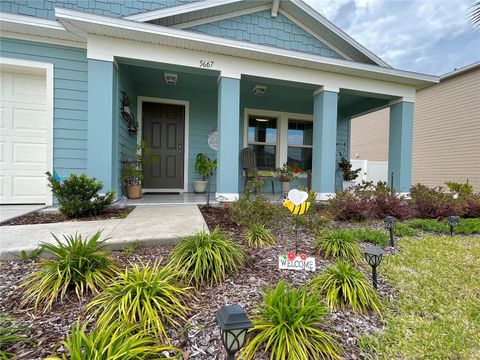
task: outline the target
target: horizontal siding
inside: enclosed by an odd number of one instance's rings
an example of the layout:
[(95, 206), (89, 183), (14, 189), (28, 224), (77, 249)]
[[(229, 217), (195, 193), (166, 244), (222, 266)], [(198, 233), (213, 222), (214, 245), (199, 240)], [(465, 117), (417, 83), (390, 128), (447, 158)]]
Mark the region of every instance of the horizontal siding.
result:
[[(431, 186), (443, 186), (446, 181), (464, 182), (468, 180), (474, 187), (475, 191), (480, 191), (480, 68), (452, 78), (446, 79), (439, 84), (417, 92), (414, 117), (412, 178), (413, 183), (419, 182)], [(388, 109), (357, 118), (352, 120), (352, 144), (351, 155), (353, 159), (357, 153), (360, 159), (388, 161)]]
[(4, 57), (51, 63), (54, 67), (54, 169), (63, 175), (73, 172), (79, 173), (86, 172), (87, 126), (87, 92), (88, 88), (86, 51), (82, 49), (18, 40), (1, 38), (0, 56)]

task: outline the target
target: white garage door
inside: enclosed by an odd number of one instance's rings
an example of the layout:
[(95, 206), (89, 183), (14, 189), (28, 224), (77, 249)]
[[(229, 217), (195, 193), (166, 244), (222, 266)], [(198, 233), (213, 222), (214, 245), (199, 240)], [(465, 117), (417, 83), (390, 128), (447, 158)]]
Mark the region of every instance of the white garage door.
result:
[(0, 84), (1, 88), (0, 101), (0, 202), (4, 204), (47, 203), (48, 190), (45, 173), (49, 168), (50, 162), (51, 115), (48, 108), (46, 70), (29, 68), (2, 64), (0, 71)]

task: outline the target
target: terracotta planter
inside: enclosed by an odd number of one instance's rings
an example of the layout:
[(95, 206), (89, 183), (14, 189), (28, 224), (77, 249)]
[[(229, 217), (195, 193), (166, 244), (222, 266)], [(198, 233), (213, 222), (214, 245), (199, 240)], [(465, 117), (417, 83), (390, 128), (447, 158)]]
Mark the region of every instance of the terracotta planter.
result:
[(284, 194), (289, 192), (291, 188), (291, 183), (289, 182), (283, 182), (282, 180), (281, 185), (281, 193)]
[(141, 199), (143, 195), (142, 192), (142, 185), (127, 185), (125, 188), (126, 195), (128, 199)]

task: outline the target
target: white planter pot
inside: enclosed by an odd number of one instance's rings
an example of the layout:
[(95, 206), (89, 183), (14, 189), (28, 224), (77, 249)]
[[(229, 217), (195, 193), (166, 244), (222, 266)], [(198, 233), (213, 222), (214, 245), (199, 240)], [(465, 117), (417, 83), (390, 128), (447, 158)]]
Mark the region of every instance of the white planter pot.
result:
[(196, 180), (194, 181), (192, 181), (193, 188), (195, 193), (205, 193), (207, 187), (208, 181)]
[(281, 193), (284, 194), (289, 192), (291, 188), (291, 183), (289, 182), (281, 182)]
[(349, 189), (356, 185), (356, 182), (354, 181), (342, 181), (342, 188), (344, 191)]

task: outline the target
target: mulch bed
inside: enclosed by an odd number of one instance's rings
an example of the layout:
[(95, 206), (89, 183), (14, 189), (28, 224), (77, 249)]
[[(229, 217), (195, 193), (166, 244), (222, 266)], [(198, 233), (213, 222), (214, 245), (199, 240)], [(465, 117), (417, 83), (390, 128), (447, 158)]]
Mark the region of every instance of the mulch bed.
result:
[[(260, 305), (264, 289), (284, 279), (296, 285), (302, 284), (318, 274), (332, 261), (316, 256), (316, 272), (282, 271), (278, 269), (278, 255), (294, 248), (295, 240), (295, 233), (286, 229), (292, 229), (291, 219), (287, 218), (272, 233), (277, 240), (277, 246), (265, 249), (247, 249), (249, 261), (243, 270), (223, 283), (212, 287), (206, 285), (187, 303), (190, 308), (188, 323), (180, 329), (169, 331), (174, 346), (181, 348), (184, 353), (184, 359), (198, 360), (211, 359), (226, 359), (221, 342), (217, 325), (214, 320), (214, 313), (221, 307), (228, 304), (238, 304), (246, 309), (249, 314), (254, 314), (256, 305)], [(18, 306), (21, 295), (17, 289), (19, 281), (34, 269), (32, 262), (16, 260), (0, 262), (0, 310), (16, 317), (20, 326), (28, 326), (30, 337), (34, 344), (20, 343), (15, 347), (16, 359), (40, 359), (55, 352), (61, 353), (63, 348), (58, 345), (65, 336), (71, 324), (79, 318), (86, 319), (85, 306), (89, 299), (80, 302), (72, 292), (64, 304), (58, 304), (46, 315), (34, 314), (32, 309), (22, 309)], [(382, 330), (384, 324), (376, 314), (359, 315), (346, 310), (332, 312), (327, 316), (325, 328), (337, 335), (337, 340), (344, 351), (342, 355), (346, 359), (354, 359), (365, 358), (358, 345), (358, 339), (361, 335), (374, 333)], [(200, 207), (210, 230), (217, 226), (232, 236), (232, 240), (242, 243), (243, 228), (231, 221), (228, 210), (220, 207)], [(167, 260), (171, 247), (150, 247), (119, 251), (113, 251), (113, 255), (120, 266), (128, 266), (129, 262)], [(313, 254), (312, 241), (316, 235), (307, 229), (301, 229), (299, 233), (299, 252)], [(379, 278), (379, 296), (391, 298), (393, 291)], [(264, 354), (258, 354), (255, 359), (268, 359)], [(369, 275), (369, 269), (363, 266), (362, 270)]]
[(124, 218), (136, 207), (134, 206), (121, 207), (123, 208), (109, 207), (97, 215), (88, 217), (72, 219), (55, 211), (38, 211), (14, 218), (1, 223), (0, 226), (11, 225), (23, 225), (42, 224), (72, 221), (82, 221), (105, 220)]

